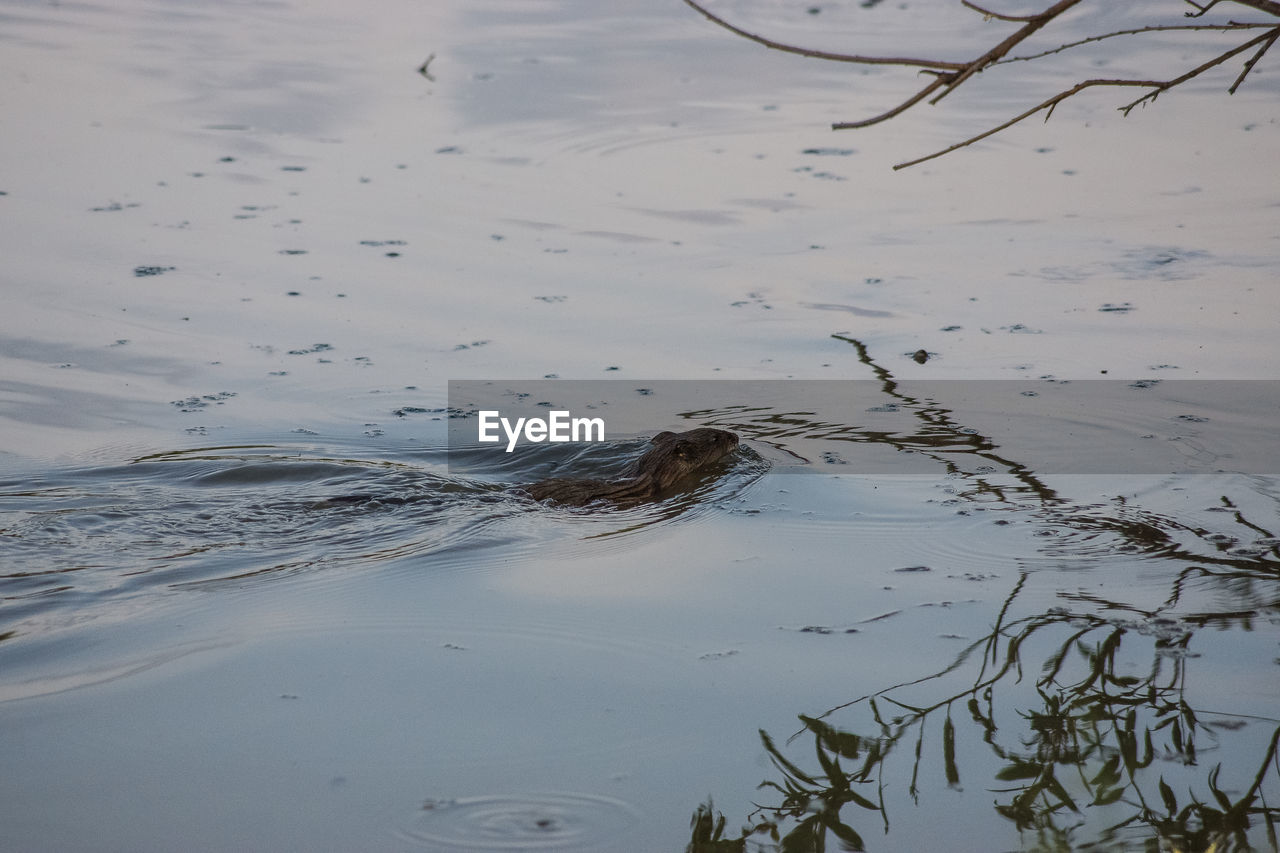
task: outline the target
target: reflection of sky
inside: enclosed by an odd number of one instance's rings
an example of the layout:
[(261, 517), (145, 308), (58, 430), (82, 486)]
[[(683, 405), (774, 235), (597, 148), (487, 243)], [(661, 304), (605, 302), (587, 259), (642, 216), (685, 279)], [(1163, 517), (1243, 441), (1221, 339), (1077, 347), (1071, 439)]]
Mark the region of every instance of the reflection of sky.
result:
[[(224, 417), (344, 410), (341, 395), (367, 400), (365, 363), (438, 396), (447, 376), (527, 374), (590, 377), (618, 365), (630, 376), (865, 377), (834, 332), (860, 337), (897, 372), (963, 377), (1008, 375), (1268, 377), (1274, 373), (1271, 190), (1254, 169), (1274, 148), (1265, 74), (1224, 98), (1225, 70), (1194, 95), (1173, 93), (1121, 120), (1113, 92), (1088, 94), (1043, 125), (1037, 120), (927, 166), (893, 174), (888, 166), (989, 126), (1064, 80), (1096, 72), (1085, 53), (1061, 66), (1033, 63), (992, 70), (951, 98), (872, 129), (831, 133), (829, 123), (883, 109), (919, 83), (914, 73), (863, 69), (781, 55), (724, 33), (683, 4), (389, 6), (379, 15), (353, 15), (348, 5), (180, 7), (160, 5), (13, 7), (1, 64), (15, 82), (0, 91), (0, 155), (24, 166), (4, 177), (6, 228), (0, 231), (10, 303), (0, 333), (34, 342), (10, 347), (8, 375), (26, 382), (160, 401), (236, 389)], [(949, 3), (943, 11), (852, 4), (811, 15), (790, 5), (747, 3), (716, 8), (783, 39), (888, 51), (909, 31), (913, 49), (963, 55), (960, 34), (1005, 30)], [(85, 363), (83, 353), (35, 357), (67, 344), (103, 346), (127, 339), (133, 361), (103, 355), (105, 366), (166, 359), (173, 369), (50, 373), (48, 363)], [(1182, 44), (1218, 45), (1229, 35), (1149, 35), (1108, 56), (1139, 64), (1156, 55), (1183, 60)], [(338, 348), (331, 367), (283, 354), (320, 342)], [(1105, 9), (1107, 27), (1132, 24), (1132, 4)], [(170, 274), (138, 279), (129, 272), (142, 263), (176, 267)], [(398, 260), (360, 241), (404, 240)], [(921, 369), (904, 356), (921, 348), (943, 355)], [(284, 371), (266, 395), (241, 384)], [(1095, 18), (1078, 14), (1065, 30), (1091, 33)], [(414, 72), (434, 52), (433, 83)], [(378, 420), (384, 410), (370, 405), (358, 419)]]
[[(873, 129), (832, 133), (828, 123), (883, 109), (919, 83), (914, 73), (863, 69), (781, 55), (722, 31), (682, 4), (388, 6), (378, 15), (353, 14), (347, 4), (175, 6), (168, 4), (1, 6), (11, 17), (1, 63), (15, 83), (0, 90), (0, 155), (24, 166), (4, 177), (6, 227), (0, 233), (10, 303), (0, 333), (35, 342), (12, 346), (8, 374), (25, 382), (167, 401), (229, 389), (239, 394), (224, 417), (345, 411), (344, 394), (360, 401), (362, 423), (390, 409), (366, 402), (370, 363), (396, 388), (413, 385), (439, 397), (446, 377), (513, 374), (595, 377), (615, 365), (627, 376), (866, 377), (835, 332), (866, 340), (876, 357), (905, 375), (1158, 376), (1271, 376), (1275, 370), (1271, 190), (1255, 171), (1275, 147), (1264, 74), (1227, 99), (1224, 70), (1201, 94), (1172, 94), (1122, 120), (1112, 92), (1086, 95), (1045, 124), (1035, 121), (927, 166), (893, 174), (888, 166), (989, 126), (1060, 82), (1047, 63), (994, 69), (948, 100)], [(960, 35), (1005, 29), (949, 3), (941, 12), (852, 4), (811, 15), (789, 4), (740, 3), (716, 8), (787, 40), (817, 39), (887, 51), (909, 31), (913, 49), (963, 54)], [(168, 360), (173, 369), (49, 373), (49, 348), (109, 345), (127, 339), (133, 361)], [(1181, 44), (1218, 45), (1230, 36), (1149, 36), (1109, 55), (1137, 64), (1156, 54), (1182, 59)], [(284, 354), (320, 342), (336, 347), (330, 366)], [(136, 278), (129, 272), (141, 264), (176, 267), (161, 277)], [(361, 241), (403, 240), (397, 260)], [(1064, 65), (1069, 79), (1092, 72), (1087, 54)], [(1106, 26), (1128, 25), (1137, 12), (1107, 8)], [(920, 368), (905, 356), (921, 348), (942, 355)], [(1077, 14), (1065, 30), (1090, 33), (1095, 18)], [(433, 83), (414, 72), (434, 52)], [(245, 386), (282, 372), (266, 394)], [(51, 363), (84, 363), (79, 349)]]

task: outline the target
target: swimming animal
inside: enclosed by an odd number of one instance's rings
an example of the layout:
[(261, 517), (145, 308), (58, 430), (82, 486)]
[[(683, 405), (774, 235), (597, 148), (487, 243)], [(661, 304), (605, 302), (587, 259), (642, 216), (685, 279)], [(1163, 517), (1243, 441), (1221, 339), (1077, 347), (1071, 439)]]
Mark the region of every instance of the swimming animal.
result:
[(648, 450), (633, 464), (624, 477), (613, 480), (571, 478), (548, 478), (517, 489), (535, 500), (569, 506), (584, 506), (601, 500), (622, 506), (657, 499), (671, 492), (678, 486), (693, 480), (706, 469), (737, 449), (740, 439), (732, 432), (711, 428), (699, 428), (679, 433), (664, 431), (652, 437)]

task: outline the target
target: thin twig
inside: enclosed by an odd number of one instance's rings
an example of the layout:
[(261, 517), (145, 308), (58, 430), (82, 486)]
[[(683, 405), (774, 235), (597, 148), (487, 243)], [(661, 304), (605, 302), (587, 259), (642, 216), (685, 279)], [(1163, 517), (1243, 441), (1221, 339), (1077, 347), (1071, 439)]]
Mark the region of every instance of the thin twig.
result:
[[(1262, 11), (1273, 15), (1280, 16), (1280, 3), (1275, 0), (1229, 0), (1232, 2)], [(1207, 11), (1219, 2), (1219, 0), (1212, 0), (1209, 4), (1203, 8)], [(1190, 4), (1199, 8), (1198, 4), (1192, 3)]]
[(967, 67), (965, 63), (913, 58), (863, 56), (814, 50), (781, 43), (745, 30), (710, 12), (694, 0), (684, 0), (688, 5), (712, 22), (735, 34), (774, 50), (832, 61), (866, 64), (879, 64), (909, 66), (945, 70), (961, 70)]
[(1098, 86), (1161, 86), (1160, 81), (1144, 81), (1113, 79), (1095, 79), (1081, 82), (1067, 90), (1059, 93), (1034, 107), (999, 125), (963, 141), (926, 156), (893, 166), (894, 171), (913, 166), (941, 156), (987, 138), (1008, 128), (1043, 110), (1051, 111), (1059, 103), (1087, 88)]
[(1184, 0), (1190, 5), (1196, 8), (1198, 11), (1193, 13), (1189, 12), (1185, 13), (1185, 17), (1201, 17), (1220, 2), (1220, 0), (1210, 0), (1205, 5), (1201, 5), (1193, 0)]
[(1246, 62), (1240, 74), (1228, 89), (1228, 94), (1234, 94), (1237, 89), (1251, 71), (1257, 62), (1270, 48), (1280, 36), (1280, 28), (1277, 28), (1259, 49), (1257, 53)]
[(1026, 22), (1034, 20), (1037, 16), (1015, 16), (998, 13), (991, 11), (977, 5), (969, 0), (961, 0), (962, 4), (966, 7), (978, 12), (989, 18), (1010, 22)]
[(853, 129), (860, 128), (876, 124), (896, 116), (927, 97), (934, 91), (946, 84), (946, 78), (940, 76), (931, 82), (913, 96), (886, 112), (870, 118), (858, 121), (833, 123), (832, 130)]
[(1153, 90), (1133, 102), (1117, 109), (1127, 116), (1132, 109), (1145, 101), (1155, 99), (1159, 94), (1185, 82), (1257, 44), (1267, 42), (1254, 58), (1255, 62), (1280, 36), (1280, 27), (1271, 32), (1253, 39), (1176, 78), (1167, 81), (1112, 79), (1094, 79), (1083, 81), (1009, 120), (984, 132), (929, 155), (893, 166), (895, 171), (925, 162), (980, 141), (1004, 130), (1043, 110), (1047, 110), (1046, 122), (1058, 104), (1086, 89), (1097, 86), (1122, 87), (1145, 87)]
[(989, 51), (973, 61), (958, 75), (948, 82), (944, 92), (931, 100), (930, 104), (935, 104), (971, 77), (1004, 56), (1007, 52), (1058, 16), (1080, 2), (1080, 0), (1060, 0), (1038, 15), (1031, 18), (1028, 23)]
[(1252, 39), (1171, 80), (1152, 84), (1155, 91), (1149, 93), (1129, 104), (1119, 108), (1123, 115), (1127, 116), (1131, 110), (1140, 104), (1158, 97), (1161, 93), (1181, 84), (1218, 65), (1236, 55), (1258, 44), (1266, 43), (1261, 51), (1253, 57), (1253, 61), (1257, 60), (1274, 41), (1280, 32), (1280, 27), (1272, 32)]
[[(1036, 59), (1109, 38), (1152, 32), (1213, 30), (1228, 31), (1264, 28), (1268, 31), (1220, 54), (1185, 73), (1169, 80), (1099, 79), (1084, 80), (995, 127), (929, 155), (893, 166), (896, 171), (931, 160), (983, 140), (1043, 111), (1047, 122), (1058, 104), (1091, 87), (1135, 87), (1151, 89), (1135, 101), (1118, 108), (1126, 117), (1134, 108), (1252, 48), (1257, 48), (1227, 91), (1233, 95), (1261, 59), (1280, 38), (1280, 24), (1228, 22), (1224, 24), (1158, 25), (1110, 32), (1069, 43), (1039, 53), (1005, 58), (1009, 51), (1082, 0), (1057, 0), (1037, 14), (1019, 17), (990, 11), (973, 0), (960, 0), (964, 6), (996, 20), (1023, 24), (1014, 32), (974, 60), (962, 63), (931, 59), (876, 57), (812, 50), (784, 44), (743, 29), (706, 10), (697, 0), (685, 0), (686, 4), (717, 25), (768, 48), (810, 57), (851, 63), (918, 67), (934, 77), (923, 87), (891, 109), (867, 119), (832, 124), (835, 130), (862, 128), (892, 119), (924, 100), (934, 105), (975, 75), (994, 65)], [(1280, 17), (1280, 0), (1184, 0), (1198, 11), (1186, 13), (1188, 17), (1199, 18), (1221, 2), (1232, 2)]]
[(961, 66), (958, 74), (940, 75), (918, 92), (892, 109), (873, 117), (857, 121), (833, 123), (832, 129), (837, 130), (862, 128), (879, 123), (896, 116), (940, 89), (944, 90), (929, 101), (935, 104), (973, 75), (995, 63), (1017, 44), (1028, 37), (1058, 15), (1077, 4), (1081, 0), (1060, 0), (1047, 10), (1027, 19), (1028, 23), (991, 50), (974, 60)]
[(994, 64), (1007, 64), (1038, 59), (1090, 43), (1099, 42), (1113, 37), (1154, 32), (1177, 31), (1232, 31), (1245, 29), (1274, 28), (1276, 24), (1264, 23), (1250, 23), (1230, 22), (1225, 24), (1169, 25), (1155, 25), (1139, 28), (1115, 31), (1063, 44), (1055, 48), (1038, 53), (1005, 58)]

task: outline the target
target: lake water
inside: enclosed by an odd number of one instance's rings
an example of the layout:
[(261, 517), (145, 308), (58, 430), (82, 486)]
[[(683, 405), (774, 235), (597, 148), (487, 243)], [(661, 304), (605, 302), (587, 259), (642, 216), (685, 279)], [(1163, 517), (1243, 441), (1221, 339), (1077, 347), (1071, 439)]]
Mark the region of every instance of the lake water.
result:
[[(1087, 76), (1175, 75), (1236, 43), (1240, 33), (1166, 32), (989, 70), (946, 99), (867, 130), (832, 132), (830, 124), (883, 112), (923, 83), (916, 73), (788, 57), (731, 35), (677, 0), (413, 2), (0, 2), (0, 287), (0, 819), (4, 850), (873, 850), (1276, 850), (1280, 725), (1280, 336), (1277, 74), (1264, 58), (1233, 97), (1225, 94), (1247, 53), (1124, 118), (1115, 109), (1138, 93), (1095, 90), (977, 145), (902, 171), (891, 166), (966, 139)], [(736, 0), (713, 7), (739, 25), (805, 47), (897, 55), (976, 56), (1011, 28), (954, 4), (826, 4)], [(656, 431), (731, 428), (744, 445), (711, 472), (663, 500), (623, 509), (540, 506), (505, 487), (552, 474), (620, 473)], [(602, 447), (450, 448), (451, 381), (516, 393), (590, 393), (627, 415)], [(1038, 38), (1038, 49), (1147, 20), (1184, 23), (1177, 4), (1137, 2), (1074, 13)]]

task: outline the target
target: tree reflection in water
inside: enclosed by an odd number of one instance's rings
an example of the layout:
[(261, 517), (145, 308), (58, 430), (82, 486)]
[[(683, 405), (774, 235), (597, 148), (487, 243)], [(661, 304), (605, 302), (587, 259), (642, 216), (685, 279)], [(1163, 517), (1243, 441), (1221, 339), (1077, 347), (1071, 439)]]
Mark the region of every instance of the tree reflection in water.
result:
[[(958, 737), (980, 738), (998, 761), (998, 769), (981, 784), (997, 794), (995, 810), (1023, 832), (1025, 850), (1126, 849), (1145, 837), (1137, 849), (1192, 851), (1250, 850), (1263, 839), (1275, 850), (1280, 807), (1265, 800), (1264, 783), (1277, 784), (1280, 720), (1243, 717), (1189, 705), (1187, 660), (1196, 628), (1240, 626), (1242, 613), (1199, 614), (1193, 618), (1114, 619), (1062, 609), (1004, 621), (1027, 579), (1025, 574), (1010, 594), (991, 633), (966, 648), (947, 668), (917, 680), (887, 688), (815, 717), (802, 715), (803, 731), (793, 739), (812, 741), (816, 763), (790, 758), (770, 735), (761, 731), (762, 743), (779, 775), (761, 784), (775, 797), (755, 809), (739, 836), (728, 839), (709, 802), (695, 812), (691, 852), (746, 850), (748, 843), (767, 849), (822, 851), (831, 835), (840, 849), (863, 850), (869, 822), (888, 834), (893, 813), (885, 791), (906, 789), (913, 802), (920, 802), (922, 769), (939, 766), (949, 787), (960, 787), (963, 768), (957, 756)], [(1247, 729), (1256, 750), (1249, 761), (1204, 763), (1200, 753)], [(826, 719), (862, 705), (871, 725), (861, 734), (833, 725)], [(1034, 671), (1035, 702), (1023, 703), (1013, 694)], [(1258, 568), (1280, 589), (1276, 561), (1260, 559)], [(1144, 675), (1133, 675), (1131, 663), (1143, 657), (1151, 661)], [(1080, 839), (1092, 822), (1093, 808), (1106, 824)], [(910, 698), (931, 688), (942, 694), (925, 703)], [(957, 676), (969, 682), (958, 690), (945, 689)], [(1264, 740), (1253, 733), (1262, 724), (1270, 731)]]
[[(1252, 548), (1233, 547), (1230, 538), (1117, 504), (1101, 513), (1072, 507), (1022, 466), (1016, 467), (1020, 493), (1034, 495), (1059, 531), (1052, 549), (1068, 554), (1074, 536), (1112, 535), (1119, 550), (1135, 551), (1172, 568), (1164, 600), (1151, 610), (1082, 593), (1059, 594), (1069, 606), (1017, 615), (1031, 574), (1024, 571), (1003, 602), (990, 631), (939, 671), (874, 692), (815, 716), (800, 715), (803, 728), (783, 744), (761, 730), (762, 744), (777, 773), (759, 785), (767, 794), (735, 832), (710, 800), (695, 809), (688, 852), (866, 850), (870, 836), (887, 835), (886, 849), (893, 849), (891, 828), (907, 806), (930, 807), (929, 798), (968, 784), (995, 793), (995, 812), (1016, 827), (1025, 850), (1277, 851), (1280, 832), (1280, 719), (1231, 713), (1232, 696), (1214, 697), (1215, 708), (1197, 707), (1188, 661), (1198, 656), (1192, 644), (1199, 630), (1251, 630), (1255, 621), (1280, 615), (1280, 540), (1268, 522), (1251, 519), (1226, 496), (1221, 507), (1255, 540)], [(893, 379), (850, 339), (893, 396)], [(1190, 588), (1212, 594), (1213, 606), (1188, 601)], [(978, 482), (967, 497), (990, 501), (990, 490)]]

